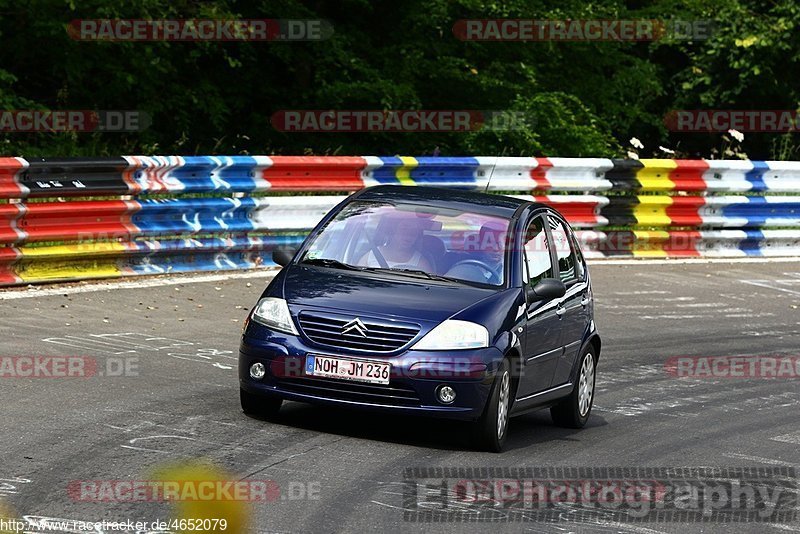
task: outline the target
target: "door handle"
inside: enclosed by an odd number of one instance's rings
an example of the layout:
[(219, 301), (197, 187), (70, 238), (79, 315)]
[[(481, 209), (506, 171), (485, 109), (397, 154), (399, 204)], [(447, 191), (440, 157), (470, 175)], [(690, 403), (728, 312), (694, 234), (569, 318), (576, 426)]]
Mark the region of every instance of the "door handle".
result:
[(565, 312), (565, 308), (561, 306), (560, 306), (556, 308), (556, 313), (560, 318)]
[(584, 296), (580, 303), (581, 305), (585, 307), (590, 301), (589, 297), (588, 296)]

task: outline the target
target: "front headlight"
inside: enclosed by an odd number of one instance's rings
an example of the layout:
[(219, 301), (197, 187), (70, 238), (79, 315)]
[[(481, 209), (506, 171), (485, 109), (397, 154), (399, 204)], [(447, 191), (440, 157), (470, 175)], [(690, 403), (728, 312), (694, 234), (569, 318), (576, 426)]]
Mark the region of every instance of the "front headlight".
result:
[(288, 306), (285, 300), (278, 298), (268, 297), (260, 300), (252, 312), (252, 319), (257, 322), (263, 325), (278, 331), (295, 335), (299, 335), (291, 318)]
[(487, 330), (484, 326), (470, 322), (458, 320), (446, 320), (434, 328), (412, 347), (417, 350), (452, 350), (482, 348), (488, 347), (489, 336)]

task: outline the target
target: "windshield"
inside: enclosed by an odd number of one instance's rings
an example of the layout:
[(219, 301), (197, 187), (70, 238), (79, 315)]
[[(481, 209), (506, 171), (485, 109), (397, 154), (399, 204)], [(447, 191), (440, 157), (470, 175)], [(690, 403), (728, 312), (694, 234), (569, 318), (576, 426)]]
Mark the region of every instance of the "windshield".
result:
[(504, 284), (505, 249), (509, 220), (450, 208), (445, 209), (417, 204), (356, 201), (344, 207), (315, 237), (301, 259), (302, 263), (315, 263), (329, 267), (395, 271), (403, 274), (498, 286)]

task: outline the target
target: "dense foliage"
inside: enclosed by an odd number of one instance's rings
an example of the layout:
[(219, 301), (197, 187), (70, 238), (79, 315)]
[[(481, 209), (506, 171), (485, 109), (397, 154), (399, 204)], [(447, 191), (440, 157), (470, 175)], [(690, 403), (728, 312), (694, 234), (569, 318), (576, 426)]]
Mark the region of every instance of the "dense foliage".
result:
[[(203, 2), (184, 0), (0, 0), (0, 105), (5, 109), (58, 109), (143, 110), (153, 118), (149, 128), (140, 133), (0, 133), (0, 154), (25, 156), (116, 155), (125, 153), (378, 154), (625, 156), (631, 136), (642, 140), (641, 156), (670, 157), (659, 145), (690, 157), (730, 157), (730, 140), (720, 133), (671, 133), (663, 119), (673, 109), (798, 109), (800, 37), (794, 30), (800, 24), (800, 6), (792, 0), (657, 0), (653, 2), (550, 0), (211, 0)], [(331, 39), (313, 42), (80, 42), (69, 37), (65, 25), (77, 18), (325, 18), (334, 25)], [(466, 133), (284, 133), (269, 125), (273, 112), (288, 109), (459, 109), (520, 111), (528, 119), (527, 127), (512, 131), (482, 131)], [(711, 38), (693, 41), (668, 38), (646, 42), (464, 42), (453, 36), (453, 23), (459, 19), (500, 17), (550, 19), (611, 19), (714, 20)], [(747, 134), (742, 149), (752, 158), (799, 158), (792, 134)]]

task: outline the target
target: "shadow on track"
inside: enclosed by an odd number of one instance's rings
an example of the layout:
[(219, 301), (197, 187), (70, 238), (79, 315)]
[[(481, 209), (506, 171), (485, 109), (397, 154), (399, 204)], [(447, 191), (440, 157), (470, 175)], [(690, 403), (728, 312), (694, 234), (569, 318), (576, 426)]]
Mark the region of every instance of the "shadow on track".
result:
[[(474, 451), (470, 424), (459, 421), (402, 415), (388, 415), (334, 407), (310, 405), (294, 402), (284, 402), (281, 412), (270, 422), (295, 428), (355, 438), (441, 450), (460, 451)], [(512, 418), (505, 450), (523, 449), (539, 444), (561, 440), (575, 440), (574, 434), (608, 424), (602, 416), (592, 415), (585, 429), (560, 428), (554, 425), (547, 410)]]

